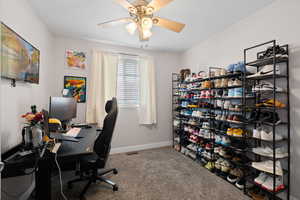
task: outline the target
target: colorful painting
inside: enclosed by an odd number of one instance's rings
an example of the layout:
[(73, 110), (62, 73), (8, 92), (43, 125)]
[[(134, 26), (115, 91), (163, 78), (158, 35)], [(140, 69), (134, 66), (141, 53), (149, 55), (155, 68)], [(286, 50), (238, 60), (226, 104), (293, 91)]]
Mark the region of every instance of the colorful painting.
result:
[(66, 53), (66, 59), (67, 65), (69, 68), (76, 69), (85, 69), (86, 67), (86, 53), (84, 52), (75, 51), (71, 50), (67, 50)]
[(69, 97), (74, 97), (77, 101), (79, 103), (85, 103), (86, 101), (86, 78), (84, 77), (68, 76), (64, 76), (64, 96)]
[(1, 24), (1, 45), (2, 51), (1, 60), (2, 58), (1, 76), (5, 78), (24, 81), (39, 84), (39, 71), (40, 55), (40, 51), (25, 40), (15, 32), (11, 29), (2, 23)]

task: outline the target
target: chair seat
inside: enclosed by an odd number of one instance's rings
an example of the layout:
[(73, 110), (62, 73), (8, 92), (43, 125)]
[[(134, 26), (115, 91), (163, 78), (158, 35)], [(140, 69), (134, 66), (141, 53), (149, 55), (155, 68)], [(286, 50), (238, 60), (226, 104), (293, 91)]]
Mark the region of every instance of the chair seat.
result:
[(87, 156), (83, 156), (80, 160), (80, 166), (81, 170), (85, 171), (85, 170), (89, 171), (87, 170), (94, 169), (99, 169), (104, 168), (105, 164), (105, 161), (104, 160), (100, 160), (98, 156), (96, 155), (98, 154), (94, 154)]

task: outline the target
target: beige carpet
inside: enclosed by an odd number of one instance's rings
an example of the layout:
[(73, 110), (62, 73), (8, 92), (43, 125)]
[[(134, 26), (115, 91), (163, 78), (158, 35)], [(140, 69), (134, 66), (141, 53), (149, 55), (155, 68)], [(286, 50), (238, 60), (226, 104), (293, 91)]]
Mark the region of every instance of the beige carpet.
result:
[[(119, 192), (114, 192), (103, 183), (98, 183), (91, 186), (86, 195), (86, 200), (239, 200), (248, 199), (241, 191), (220, 178), (212, 174), (195, 162), (170, 148), (162, 148), (144, 151), (141, 151), (135, 155), (120, 154), (111, 156), (109, 162), (108, 166), (115, 167), (119, 169), (119, 174), (110, 176), (111, 180), (119, 184)], [(78, 196), (84, 184), (75, 184), (73, 189), (69, 190), (64, 186), (65, 193), (69, 200), (78, 199)], [(59, 194), (59, 187), (57, 180), (55, 180), (55, 187), (53, 199), (57, 200), (62, 199)], [(64, 182), (73, 177), (68, 173), (64, 173)]]

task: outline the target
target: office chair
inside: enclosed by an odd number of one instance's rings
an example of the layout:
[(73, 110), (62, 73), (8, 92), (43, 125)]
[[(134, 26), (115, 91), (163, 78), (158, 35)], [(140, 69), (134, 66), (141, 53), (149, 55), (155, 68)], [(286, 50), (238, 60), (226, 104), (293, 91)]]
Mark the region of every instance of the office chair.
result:
[(116, 168), (110, 169), (104, 169), (110, 152), (112, 136), (117, 118), (118, 113), (118, 109), (117, 102), (116, 98), (113, 99), (107, 102), (105, 108), (107, 114), (104, 120), (103, 127), (102, 131), (99, 128), (100, 133), (95, 141), (94, 146), (94, 154), (91, 156), (86, 156), (80, 160), (80, 168), (79, 172), (80, 178), (73, 180), (68, 182), (68, 187), (72, 189), (72, 184), (76, 182), (88, 181), (80, 195), (80, 199), (84, 199), (84, 196), (91, 184), (97, 181), (102, 181), (112, 186), (114, 191), (118, 191), (118, 186), (114, 183), (102, 176), (112, 172), (116, 175), (118, 172)]

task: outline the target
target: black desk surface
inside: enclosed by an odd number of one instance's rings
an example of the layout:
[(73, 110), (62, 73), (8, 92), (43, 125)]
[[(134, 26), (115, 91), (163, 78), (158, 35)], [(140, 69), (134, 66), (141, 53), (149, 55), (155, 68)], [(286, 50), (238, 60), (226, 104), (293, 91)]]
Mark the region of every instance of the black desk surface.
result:
[(57, 153), (59, 158), (64, 158), (77, 157), (83, 155), (90, 154), (94, 151), (93, 150), (94, 143), (97, 137), (100, 132), (96, 132), (97, 126), (92, 124), (92, 128), (87, 129), (83, 128), (81, 128), (81, 130), (79, 134), (78, 133), (78, 137), (82, 137), (84, 138), (79, 138), (79, 142), (75, 142), (63, 141), (62, 144)]

